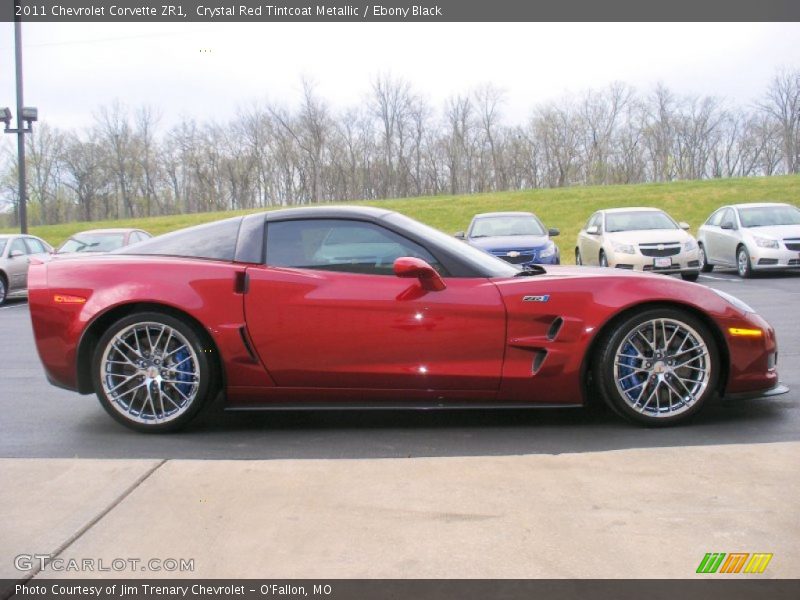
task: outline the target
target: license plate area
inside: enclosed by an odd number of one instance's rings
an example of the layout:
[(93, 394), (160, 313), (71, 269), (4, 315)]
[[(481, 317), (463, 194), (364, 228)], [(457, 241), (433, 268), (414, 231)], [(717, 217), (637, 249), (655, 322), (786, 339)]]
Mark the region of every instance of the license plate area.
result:
[(672, 259), (669, 257), (655, 257), (654, 260), (654, 268), (667, 268), (672, 266)]

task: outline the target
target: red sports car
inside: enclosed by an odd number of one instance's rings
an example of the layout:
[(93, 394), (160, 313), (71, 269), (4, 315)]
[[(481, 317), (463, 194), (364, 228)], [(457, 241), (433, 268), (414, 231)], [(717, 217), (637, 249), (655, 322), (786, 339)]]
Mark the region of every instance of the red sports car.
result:
[(167, 234), (109, 254), (76, 259), (58, 256), (29, 268), (30, 310), (39, 353), (51, 383), (84, 394), (95, 392), (110, 415), (127, 426), (143, 431), (166, 431), (184, 426), (221, 390), (229, 408), (427, 408), (576, 406), (599, 394), (620, 415), (645, 424), (663, 425), (681, 422), (699, 411), (714, 394), (763, 396), (787, 391), (778, 382), (774, 329), (745, 304), (725, 293), (669, 278), (604, 269), (532, 266), (523, 270), (398, 213), (374, 208), (317, 207), (282, 210), (229, 219)]

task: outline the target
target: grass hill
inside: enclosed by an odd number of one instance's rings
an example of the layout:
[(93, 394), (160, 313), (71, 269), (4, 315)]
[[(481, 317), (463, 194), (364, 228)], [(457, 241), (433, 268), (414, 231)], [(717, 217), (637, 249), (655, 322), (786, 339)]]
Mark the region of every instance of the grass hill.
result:
[[(664, 209), (677, 220), (689, 222), (694, 233), (713, 210), (725, 204), (758, 201), (780, 201), (800, 205), (800, 175), (786, 176), (725, 179), (630, 185), (588, 186), (453, 196), (440, 196), (343, 203), (377, 206), (397, 211), (449, 233), (466, 229), (472, 216), (482, 212), (521, 210), (535, 212), (548, 227), (559, 227), (562, 235), (556, 239), (562, 251), (562, 263), (573, 263), (575, 240), (579, 231), (593, 211), (603, 208), (634, 206), (650, 206)], [(157, 234), (250, 211), (190, 214), (86, 223), (82, 222), (32, 227), (30, 231), (56, 246), (72, 234), (85, 229), (107, 227), (138, 227)]]

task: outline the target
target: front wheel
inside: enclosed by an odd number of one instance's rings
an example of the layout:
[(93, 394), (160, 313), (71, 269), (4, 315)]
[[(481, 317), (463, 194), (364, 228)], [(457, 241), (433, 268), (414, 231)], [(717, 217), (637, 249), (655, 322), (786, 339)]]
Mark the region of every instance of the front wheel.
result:
[(609, 265), (607, 257), (604, 251), (601, 251), (599, 255), (599, 263), (600, 267), (608, 267)]
[(580, 250), (576, 248), (575, 253), (575, 261), (577, 266), (582, 266), (583, 264), (581, 255)]
[(593, 374), (606, 403), (616, 412), (631, 420), (651, 426), (665, 426), (685, 421), (698, 412), (717, 388), (720, 369), (719, 351), (710, 329), (697, 317), (682, 310), (664, 307), (642, 310), (626, 318), (607, 334), (601, 342), (593, 368)]
[(4, 275), (0, 274), (0, 305), (4, 304), (6, 300), (7, 296), (7, 284)]
[(681, 275), (682, 279), (686, 281), (695, 282), (698, 280), (699, 276), (699, 272), (697, 271), (693, 271), (691, 272), (685, 272), (681, 273)]
[(745, 246), (740, 246), (737, 250), (737, 271), (740, 277), (745, 278), (750, 278), (752, 275), (752, 265), (749, 253)]
[(699, 260), (701, 267), (702, 272), (709, 273), (713, 271), (714, 265), (708, 263), (707, 256), (705, 249), (702, 243), (698, 245), (699, 256)]
[(213, 351), (194, 329), (183, 321), (162, 313), (148, 312), (128, 316), (113, 324), (101, 338), (96, 348), (93, 361), (93, 379), (96, 393), (105, 410), (117, 421), (128, 427), (140, 431), (157, 432), (174, 431), (184, 426), (199, 413), (215, 389), (214, 370), (211, 358)]

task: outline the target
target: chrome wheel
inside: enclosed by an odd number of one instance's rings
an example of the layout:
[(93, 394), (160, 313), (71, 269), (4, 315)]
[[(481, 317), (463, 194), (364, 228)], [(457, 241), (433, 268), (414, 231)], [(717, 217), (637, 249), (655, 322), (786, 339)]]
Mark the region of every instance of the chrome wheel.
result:
[(626, 405), (642, 416), (658, 418), (673, 417), (690, 410), (706, 392), (712, 379), (712, 364), (711, 355), (703, 336), (695, 329), (683, 321), (671, 318), (657, 318), (645, 321), (630, 330), (616, 347), (614, 357), (613, 377), (617, 392)]
[(150, 425), (170, 423), (188, 412), (197, 399), (201, 383), (201, 366), (195, 348), (179, 330), (164, 323), (153, 321), (136, 322), (123, 328), (107, 341), (102, 351), (99, 367), (99, 378), (103, 393), (111, 407), (127, 421)]

